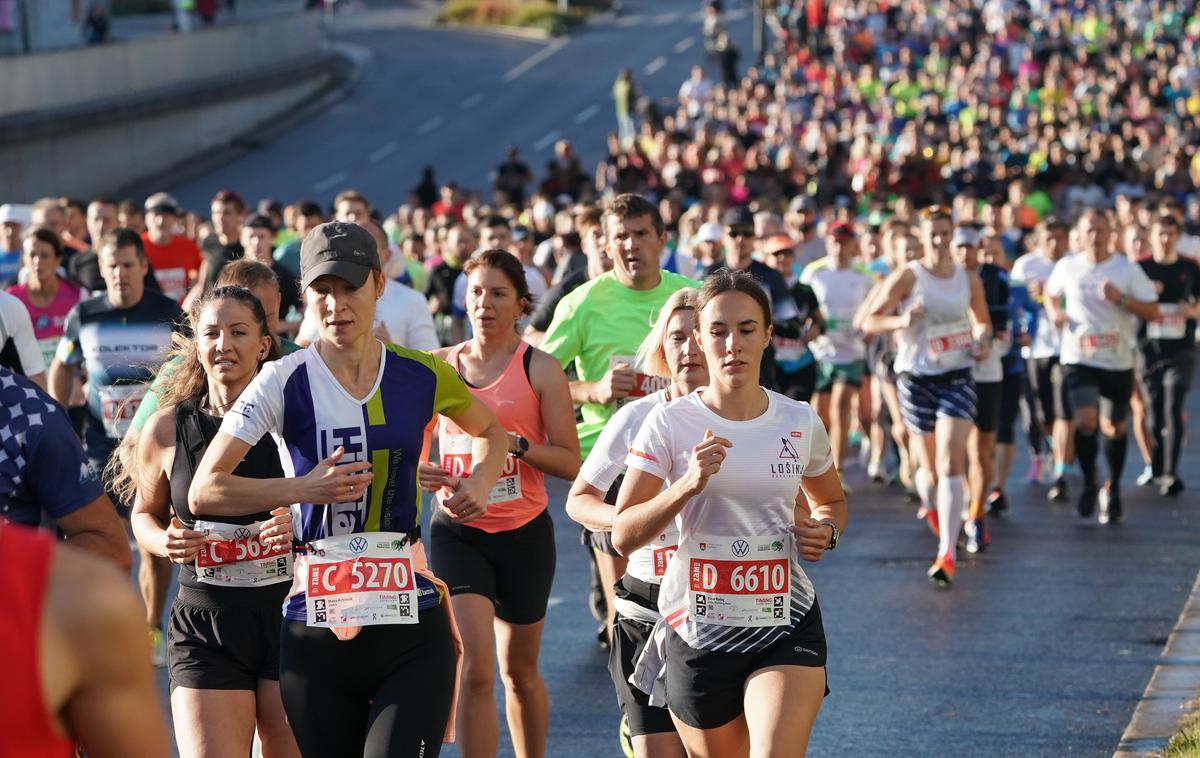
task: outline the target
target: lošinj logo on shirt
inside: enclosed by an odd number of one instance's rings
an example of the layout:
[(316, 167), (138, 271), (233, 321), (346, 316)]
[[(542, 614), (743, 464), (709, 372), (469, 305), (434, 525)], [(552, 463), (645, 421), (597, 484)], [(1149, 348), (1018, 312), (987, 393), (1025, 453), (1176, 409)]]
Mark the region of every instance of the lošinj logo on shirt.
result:
[(786, 437), (781, 437), (782, 448), (778, 456), (780, 462), (770, 464), (770, 472), (773, 478), (780, 478), (791, 477), (802, 473), (803, 467), (800, 462), (800, 455), (790, 440)]

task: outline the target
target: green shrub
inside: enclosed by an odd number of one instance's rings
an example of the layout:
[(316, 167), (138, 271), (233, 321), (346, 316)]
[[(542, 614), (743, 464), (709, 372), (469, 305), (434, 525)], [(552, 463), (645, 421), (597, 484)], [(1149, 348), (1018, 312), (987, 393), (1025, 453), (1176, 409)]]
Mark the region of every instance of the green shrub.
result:
[(585, 19), (590, 9), (578, 6), (606, 3), (610, 0), (570, 0), (571, 6), (568, 13), (559, 13), (555, 0), (523, 0), (519, 2), (512, 0), (449, 0), (438, 15), (437, 22), (445, 24), (502, 25), (544, 29), (553, 34), (563, 34), (580, 25)]

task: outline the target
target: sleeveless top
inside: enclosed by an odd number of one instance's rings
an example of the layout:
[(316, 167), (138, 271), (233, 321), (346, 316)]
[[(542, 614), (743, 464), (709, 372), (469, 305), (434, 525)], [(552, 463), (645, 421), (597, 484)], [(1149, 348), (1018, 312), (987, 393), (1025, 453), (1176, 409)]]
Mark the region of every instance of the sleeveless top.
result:
[[(501, 376), (486, 387), (469, 386), (471, 393), (491, 409), (507, 432), (517, 434), (536, 444), (543, 444), (548, 440), (540, 411), (540, 401), (530, 382), (529, 375), (532, 347), (522, 340)], [(506, 460), (503, 471), (489, 497), (487, 513), (465, 525), (491, 533), (495, 533), (519, 528), (540, 514), (546, 507), (548, 500), (542, 471), (510, 455)], [(439, 422), (439, 447), (442, 465), (455, 476), (468, 476), (472, 468), (471, 437), (448, 418), (441, 415)], [(450, 350), (447, 362), (457, 370), (460, 355), (469, 343), (461, 343)]]
[[(221, 420), (200, 411), (195, 400), (186, 400), (175, 407), (176, 447), (170, 475), (171, 502), (173, 514), (189, 529), (193, 528), (197, 518), (188, 505), (188, 492), (198, 463), (220, 427)], [(194, 562), (181, 565), (179, 573), (179, 582), (184, 591), (180, 595), (189, 603), (244, 606), (281, 603), (287, 594), (289, 583), (285, 582), (258, 587), (222, 587), (199, 582)], [(235, 475), (259, 479), (278, 478), (284, 476), (275, 441), (268, 437), (251, 447), (234, 471)], [(273, 518), (268, 510), (244, 516), (205, 516), (205, 521), (247, 525)]]
[(0, 701), (6, 705), (0, 711), (0, 731), (4, 736), (0, 754), (18, 756), (72, 756), (74, 752), (72, 742), (57, 733), (53, 718), (46, 708), (40, 672), (40, 632), (53, 555), (53, 542), (50, 535), (9, 523), (0, 522), (0, 594), (3, 599), (4, 612), (0, 614), (0, 662), (6, 674), (0, 678)]
[(917, 300), (923, 305), (925, 312), (908, 327), (895, 333), (897, 342), (895, 372), (925, 376), (933, 376), (970, 368), (975, 363), (972, 355), (973, 337), (969, 311), (971, 293), (968, 275), (962, 267), (955, 265), (953, 274), (948, 278), (936, 277), (915, 260), (907, 264), (907, 268), (914, 273), (915, 281), (911, 294), (901, 305), (901, 313)]

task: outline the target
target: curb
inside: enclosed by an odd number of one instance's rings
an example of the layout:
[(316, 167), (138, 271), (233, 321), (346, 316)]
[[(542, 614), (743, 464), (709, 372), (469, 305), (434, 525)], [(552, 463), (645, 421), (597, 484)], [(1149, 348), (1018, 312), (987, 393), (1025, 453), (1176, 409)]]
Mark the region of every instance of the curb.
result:
[(1112, 758), (1141, 758), (1160, 755), (1178, 729), (1181, 720), (1196, 708), (1195, 702), (1200, 692), (1200, 575), (1198, 575), (1182, 611), (1168, 639), (1160, 659)]
[(200, 177), (222, 166), (233, 162), (244, 155), (329, 109), (352, 93), (362, 80), (374, 54), (370, 47), (344, 42), (331, 42), (327, 44), (327, 53), (338, 61), (334, 79), (324, 90), (300, 106), (278, 115), (232, 139), (226, 147), (185, 159), (167, 169), (122, 188), (117, 194), (137, 196), (150, 194), (169, 184), (181, 184)]

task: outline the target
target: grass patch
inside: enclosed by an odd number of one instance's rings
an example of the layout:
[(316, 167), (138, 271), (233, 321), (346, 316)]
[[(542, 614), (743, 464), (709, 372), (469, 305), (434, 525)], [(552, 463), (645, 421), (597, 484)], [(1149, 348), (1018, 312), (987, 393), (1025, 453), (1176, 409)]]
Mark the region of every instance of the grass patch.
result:
[(437, 17), (437, 23), (450, 25), (509, 26), (544, 30), (555, 35), (565, 34), (584, 23), (588, 15), (611, 7), (611, 0), (570, 0), (569, 10), (565, 13), (559, 11), (557, 3), (552, 0), (447, 0)]
[(1164, 758), (1200, 758), (1200, 710), (1194, 710), (1200, 705), (1200, 701), (1194, 701), (1190, 704), (1193, 708), (1192, 712), (1182, 720), (1180, 731), (1172, 737), (1163, 755)]

